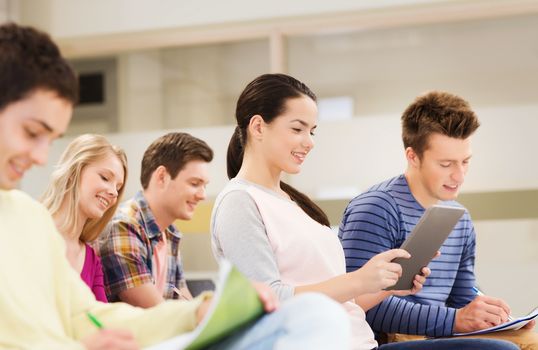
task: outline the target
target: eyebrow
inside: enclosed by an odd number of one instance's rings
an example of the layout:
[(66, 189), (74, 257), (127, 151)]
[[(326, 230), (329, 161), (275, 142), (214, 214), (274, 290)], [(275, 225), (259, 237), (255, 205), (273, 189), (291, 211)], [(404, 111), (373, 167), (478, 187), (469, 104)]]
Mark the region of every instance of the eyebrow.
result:
[[(458, 160), (450, 159), (441, 159), (440, 162), (455, 162)], [(471, 159), (472, 157), (472, 155), (469, 156), (463, 159), (464, 161), (467, 160)]]
[[(39, 124), (50, 133), (54, 133), (54, 129), (48, 124), (45, 122), (44, 121), (33, 118), (30, 118), (30, 120)], [(63, 134), (59, 134), (58, 137), (59, 138), (63, 137), (64, 136)]]
[(105, 167), (101, 167), (99, 168), (98, 169), (98, 170), (108, 173), (108, 174), (113, 176), (115, 178), (117, 177), (115, 173), (110, 169)]
[(206, 184), (210, 183), (209, 182), (209, 180), (206, 181), (205, 179), (198, 177), (195, 176), (188, 178), (187, 182), (188, 181), (194, 181), (192, 180), (202, 182)]
[[(307, 123), (304, 121), (300, 119), (295, 119), (290, 122), (298, 122), (302, 125), (306, 127), (309, 127), (308, 123)], [(317, 125), (315, 125), (311, 128), (313, 129), (317, 127)]]

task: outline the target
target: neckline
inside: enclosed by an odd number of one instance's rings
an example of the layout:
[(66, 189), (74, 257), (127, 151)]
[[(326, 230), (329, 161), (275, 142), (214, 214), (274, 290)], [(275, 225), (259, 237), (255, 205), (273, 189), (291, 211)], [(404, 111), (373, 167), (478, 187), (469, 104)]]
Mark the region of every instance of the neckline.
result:
[(254, 187), (261, 190), (262, 191), (278, 198), (292, 204), (297, 205), (297, 203), (292, 200), (288, 197), (281, 194), (273, 190), (261, 185), (247, 180), (243, 178), (234, 177), (231, 181), (234, 182), (245, 185)]

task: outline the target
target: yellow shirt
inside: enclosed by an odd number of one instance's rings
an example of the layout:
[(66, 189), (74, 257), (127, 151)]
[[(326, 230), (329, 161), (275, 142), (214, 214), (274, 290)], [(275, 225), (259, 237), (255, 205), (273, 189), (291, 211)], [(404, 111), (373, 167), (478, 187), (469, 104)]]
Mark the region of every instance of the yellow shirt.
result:
[(22, 192), (15, 190), (10, 191), (0, 190), (0, 348), (33, 349), (74, 349), (83, 348), (78, 340), (96, 331), (96, 328), (89, 320), (85, 312), (90, 311), (108, 328), (121, 328), (131, 330), (141, 346), (147, 346), (195, 328), (196, 322), (196, 311), (205, 295), (190, 302), (178, 301), (168, 301), (150, 309), (141, 309), (122, 303), (104, 304), (96, 301), (91, 291), (70, 266), (65, 257), (65, 249), (63, 240), (57, 232), (54, 224), (47, 210), (37, 202)]

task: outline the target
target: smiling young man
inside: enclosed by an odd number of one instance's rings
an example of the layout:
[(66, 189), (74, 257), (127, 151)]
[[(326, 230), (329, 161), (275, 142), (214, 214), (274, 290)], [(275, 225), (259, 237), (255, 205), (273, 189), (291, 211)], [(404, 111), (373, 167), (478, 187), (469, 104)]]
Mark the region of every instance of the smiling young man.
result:
[[(145, 318), (135, 309), (128, 310), (121, 306), (104, 306), (96, 301), (88, 288), (72, 270), (65, 258), (65, 247), (50, 215), (44, 207), (24, 193), (15, 189), (27, 170), (34, 165), (45, 165), (51, 143), (65, 132), (69, 123), (74, 105), (78, 98), (78, 86), (76, 76), (48, 35), (33, 28), (7, 23), (0, 26), (0, 251), (0, 270), (3, 286), (0, 290), (0, 348), (81, 349), (103, 349), (107, 346), (128, 349), (136, 348), (135, 338), (127, 329), (134, 330), (142, 323), (147, 323)], [(167, 330), (154, 329), (153, 343), (186, 329), (186, 321), (180, 321)], [(102, 319), (111, 329), (100, 331), (92, 327), (85, 314), (90, 311)], [(112, 329), (125, 323), (131, 323), (122, 331)], [(139, 340), (148, 342), (148, 337), (141, 336)], [(177, 306), (176, 312), (188, 309)], [(196, 310), (191, 310), (193, 320)]]
[(190, 220), (198, 203), (205, 198), (205, 187), (208, 182), (208, 165), (213, 157), (213, 152), (205, 142), (186, 133), (173, 132), (165, 135), (154, 141), (144, 153), (141, 169), (141, 182), (143, 190), (139, 191), (133, 198), (123, 203), (103, 236), (107, 238), (98, 244), (104, 271), (107, 294), (110, 301), (123, 301), (136, 306), (147, 307), (156, 305), (166, 299), (192, 298), (188, 290), (185, 286), (179, 244), (182, 236), (174, 224), (175, 220)]
[[(467, 102), (459, 97), (448, 93), (434, 91), (418, 97), (402, 115), (403, 141), (408, 165), (405, 173), (374, 186), (351, 201), (345, 211), (339, 231), (339, 235), (345, 252), (347, 270), (352, 271), (364, 265), (373, 255), (386, 250), (400, 247), (427, 208), (435, 204), (462, 206), (455, 201), (465, 178), (472, 155), (470, 139), (479, 126), (479, 121)], [(470, 215), (466, 212), (441, 248), (441, 256), (434, 259), (429, 266), (432, 272), (420, 293), (406, 297), (390, 297), (368, 312), (367, 320), (376, 332), (415, 334), (431, 336), (448, 336), (454, 333), (474, 331), (505, 322), (510, 312), (508, 305), (502, 300), (486, 296), (477, 297), (473, 289), (475, 285), (474, 265), (475, 257), (475, 233)]]

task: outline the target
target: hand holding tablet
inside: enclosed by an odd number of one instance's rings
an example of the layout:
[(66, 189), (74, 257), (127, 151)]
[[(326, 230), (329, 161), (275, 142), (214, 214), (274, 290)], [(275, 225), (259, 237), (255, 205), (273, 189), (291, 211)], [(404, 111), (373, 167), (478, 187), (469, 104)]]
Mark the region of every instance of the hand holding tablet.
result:
[(422, 268), (428, 265), (430, 261), (434, 258), (443, 243), (452, 231), (454, 227), (465, 212), (465, 208), (435, 205), (427, 209), (411, 233), (400, 247), (410, 253), (411, 258), (407, 259), (403, 258), (397, 258), (392, 261), (402, 266), (402, 275), (396, 284), (390, 287), (385, 290), (409, 290), (413, 288), (413, 282), (415, 275), (420, 274)]

